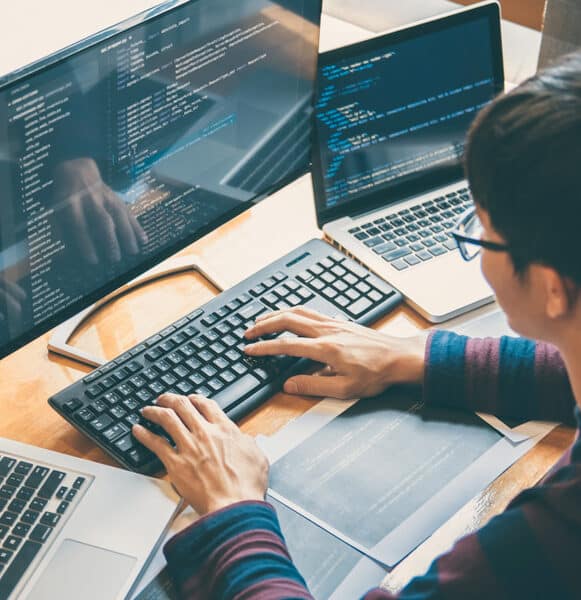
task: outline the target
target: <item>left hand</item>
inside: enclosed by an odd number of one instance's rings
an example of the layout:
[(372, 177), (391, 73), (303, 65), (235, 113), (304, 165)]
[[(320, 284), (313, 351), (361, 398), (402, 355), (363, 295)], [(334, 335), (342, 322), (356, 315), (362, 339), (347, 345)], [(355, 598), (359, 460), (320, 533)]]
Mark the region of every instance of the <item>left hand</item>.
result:
[(268, 461), (251, 437), (242, 433), (238, 427), (230, 420), (214, 401), (195, 395), (187, 397), (174, 394), (164, 394), (158, 398), (156, 405), (145, 407), (142, 411), (143, 417), (160, 426), (168, 433), (176, 444), (174, 449), (165, 439), (138, 425), (133, 426), (133, 434), (138, 441), (158, 456), (165, 467), (171, 480), (179, 494), (202, 516), (243, 500), (264, 500), (268, 482)]
[(61, 226), (64, 241), (87, 263), (95, 265), (103, 261), (110, 263), (117, 263), (125, 257), (138, 255), (141, 247), (147, 243), (148, 238), (138, 221), (125, 204), (103, 180), (96, 162), (90, 158), (78, 158), (62, 162), (55, 170), (55, 207), (57, 211), (57, 221)]

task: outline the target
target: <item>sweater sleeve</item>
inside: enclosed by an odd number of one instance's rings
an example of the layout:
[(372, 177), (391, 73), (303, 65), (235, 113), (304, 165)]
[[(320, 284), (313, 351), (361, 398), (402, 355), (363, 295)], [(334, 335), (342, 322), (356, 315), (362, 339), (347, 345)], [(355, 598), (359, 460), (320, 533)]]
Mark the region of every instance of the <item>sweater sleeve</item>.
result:
[[(578, 557), (581, 552), (581, 523), (578, 507), (581, 500), (581, 465), (570, 465), (557, 472), (553, 482), (524, 492), (511, 503), (505, 512), (494, 518), (480, 530), (459, 540), (450, 552), (436, 559), (425, 575), (413, 579), (396, 595), (379, 588), (371, 589), (362, 597), (366, 600), (478, 600), (520, 598), (559, 598), (564, 600), (578, 597)], [(284, 541), (274, 509), (268, 504), (256, 502), (242, 502), (205, 517), (168, 542), (165, 549), (168, 566), (179, 590), (180, 597), (189, 600), (207, 598), (214, 600), (261, 600), (312, 599), (303, 579), (294, 566)]]
[(444, 331), (435, 331), (430, 335), (426, 349), (426, 370), (424, 390), (424, 399), (429, 405), (483, 412), (494, 414), (502, 418), (520, 421), (535, 420), (547, 420), (574, 425), (573, 409), (575, 402), (563, 361), (557, 349), (550, 345), (512, 337), (475, 339)]

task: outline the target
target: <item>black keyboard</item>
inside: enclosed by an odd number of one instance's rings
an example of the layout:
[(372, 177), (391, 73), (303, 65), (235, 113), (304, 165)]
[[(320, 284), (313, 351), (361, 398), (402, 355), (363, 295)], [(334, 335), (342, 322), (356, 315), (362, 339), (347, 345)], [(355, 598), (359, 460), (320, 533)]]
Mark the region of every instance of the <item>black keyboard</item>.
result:
[(269, 311), (302, 305), (332, 316), (349, 319), (362, 324), (370, 324), (386, 314), (402, 301), (401, 295), (381, 279), (322, 240), (312, 240), (213, 299), (209, 302), (49, 399), (51, 406), (127, 468), (150, 475), (161, 469), (161, 462), (130, 435), (131, 425), (138, 423), (156, 429), (140, 416), (140, 408), (152, 403), (161, 393), (202, 394), (215, 400), (233, 420), (240, 419), (279, 390), (289, 376), (306, 368), (308, 361), (289, 357), (250, 358), (244, 354), (245, 332), (259, 315)]
[(56, 534), (74, 511), (82, 495), (88, 487), (91, 477), (74, 472), (55, 469), (49, 465), (34, 463), (16, 456), (2, 455), (0, 462), (0, 599), (8, 598), (19, 583), (34, 560), (38, 561), (47, 550)]
[(349, 233), (367, 246), (397, 270), (401, 271), (423, 263), (457, 249), (456, 243), (452, 236), (451, 231), (456, 225), (460, 215), (473, 205), (468, 188), (461, 188), (446, 194), (373, 220), (349, 229)]

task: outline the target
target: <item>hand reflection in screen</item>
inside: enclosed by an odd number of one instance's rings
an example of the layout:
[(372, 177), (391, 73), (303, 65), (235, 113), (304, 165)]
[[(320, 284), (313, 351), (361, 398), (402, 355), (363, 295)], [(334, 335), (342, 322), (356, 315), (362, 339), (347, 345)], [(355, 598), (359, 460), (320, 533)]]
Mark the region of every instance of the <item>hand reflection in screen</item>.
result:
[(103, 180), (96, 162), (91, 158), (75, 158), (61, 163), (56, 169), (55, 180), (57, 220), (64, 239), (74, 251), (78, 252), (85, 263), (96, 265), (100, 262), (117, 263), (125, 257), (138, 255), (141, 247), (147, 243), (147, 236), (137, 220), (125, 204)]
[(22, 316), (24, 303), (26, 299), (26, 295), (23, 289), (15, 283), (10, 281), (2, 274), (0, 274), (0, 321), (6, 321), (9, 317), (11, 321), (13, 320), (19, 322)]

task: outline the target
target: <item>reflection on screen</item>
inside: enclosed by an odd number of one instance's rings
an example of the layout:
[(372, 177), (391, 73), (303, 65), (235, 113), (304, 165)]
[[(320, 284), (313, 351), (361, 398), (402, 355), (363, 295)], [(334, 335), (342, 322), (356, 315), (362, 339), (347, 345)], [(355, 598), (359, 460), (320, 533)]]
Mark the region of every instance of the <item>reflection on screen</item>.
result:
[(320, 72), (320, 88), (316, 109), (316, 116), (327, 204), (327, 209), (356, 199), (375, 190), (412, 180), (430, 171), (457, 164), (462, 157), (466, 132), (477, 111), (493, 98), (495, 88), (489, 19), (485, 18), (421, 36), (361, 56), (322, 66)]
[(320, 12), (319, 3), (305, 0), (204, 0), (188, 2), (0, 89), (0, 355), (3, 346), (118, 278), (201, 235), (253, 200), (308, 166), (309, 118), (311, 113)]

